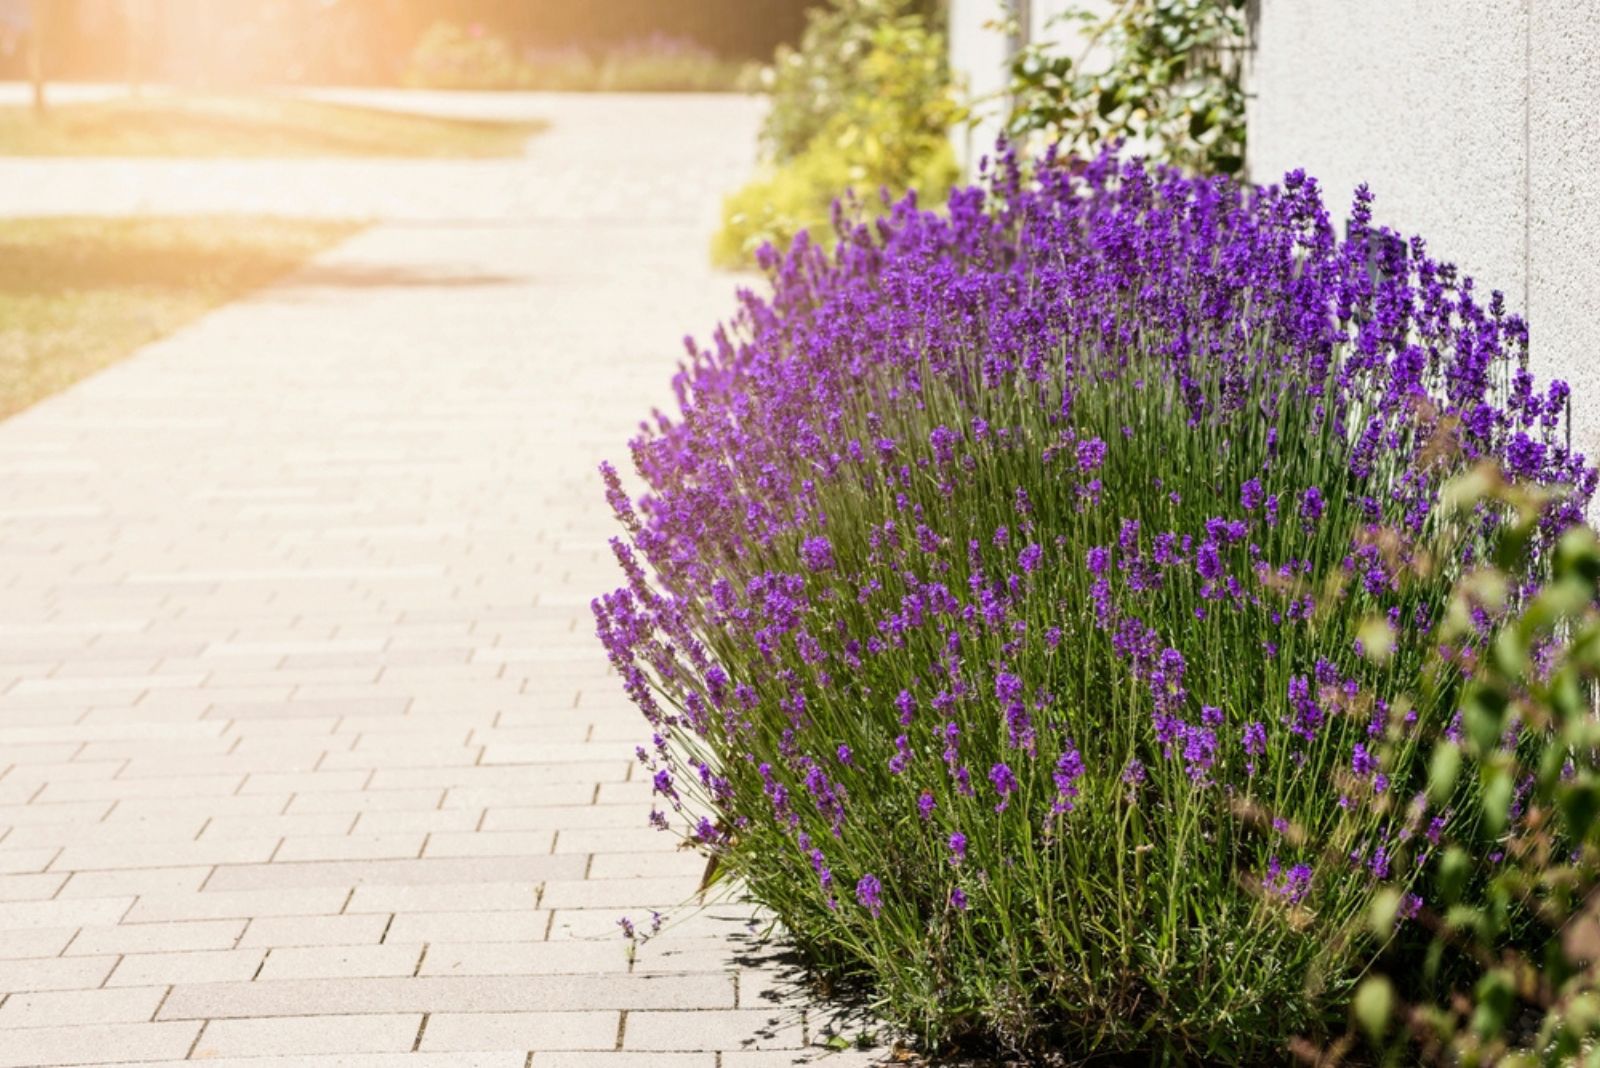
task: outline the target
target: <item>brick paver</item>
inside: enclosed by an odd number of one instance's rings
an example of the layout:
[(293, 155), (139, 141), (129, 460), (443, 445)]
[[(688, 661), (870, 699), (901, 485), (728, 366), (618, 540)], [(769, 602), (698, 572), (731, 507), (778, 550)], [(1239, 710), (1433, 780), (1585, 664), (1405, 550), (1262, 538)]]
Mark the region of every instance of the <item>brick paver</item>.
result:
[[(708, 271), (704, 246), (719, 194), (747, 171), (757, 111), (747, 99), (504, 99), (546, 111), (555, 123), (524, 160), (468, 164), (162, 163), (71, 168), (0, 162), (0, 211), (252, 208), (391, 216), (280, 285), (218, 312), (0, 427), (0, 1065), (217, 1063), (385, 1068), (710, 1068), (794, 1063), (822, 1033), (820, 1017), (774, 977), (744, 905), (692, 906), (700, 864), (642, 828), (650, 791), (628, 756), (640, 728), (591, 638), (586, 602), (616, 579), (604, 542), (612, 529), (593, 470), (666, 392), (681, 333), (706, 327), (730, 308), (733, 280)], [(631, 958), (614, 927), (623, 913), (645, 923), (653, 906), (672, 916), (670, 928)]]

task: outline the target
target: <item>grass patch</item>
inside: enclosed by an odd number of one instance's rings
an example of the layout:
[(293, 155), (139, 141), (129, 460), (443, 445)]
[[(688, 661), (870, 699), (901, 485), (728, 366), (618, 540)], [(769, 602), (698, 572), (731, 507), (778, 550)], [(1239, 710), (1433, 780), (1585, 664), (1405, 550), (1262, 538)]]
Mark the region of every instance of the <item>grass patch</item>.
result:
[(49, 156), (314, 157), (504, 157), (521, 155), (528, 139), (546, 127), (544, 121), (495, 121), (429, 116), (281, 96), (157, 96), (53, 105), (42, 118), (27, 107), (0, 107), (0, 155)]
[(7, 416), (89, 375), (223, 303), (279, 278), (306, 258), (360, 229), (355, 223), (248, 217), (145, 218), (115, 219), (58, 217), (0, 221), (0, 417)]

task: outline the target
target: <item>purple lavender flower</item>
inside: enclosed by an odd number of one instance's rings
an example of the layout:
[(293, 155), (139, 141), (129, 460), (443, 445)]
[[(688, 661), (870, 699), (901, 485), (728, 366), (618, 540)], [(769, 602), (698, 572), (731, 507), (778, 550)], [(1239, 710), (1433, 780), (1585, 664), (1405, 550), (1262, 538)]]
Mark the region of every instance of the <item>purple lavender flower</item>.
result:
[(1257, 761), (1261, 754), (1265, 751), (1267, 740), (1265, 725), (1259, 721), (1254, 721), (1244, 726), (1242, 740), (1243, 747), (1247, 755), (1246, 766), (1247, 774), (1254, 776), (1258, 769)]
[(1079, 792), (1077, 784), (1084, 772), (1084, 762), (1077, 748), (1069, 738), (1053, 772), (1053, 780), (1056, 787), (1056, 797), (1052, 805), (1052, 813), (1059, 814), (1072, 810)]
[(1181, 707), (1187, 696), (1184, 684), (1186, 665), (1185, 657), (1176, 649), (1170, 647), (1162, 651), (1157, 663), (1149, 674), (1149, 685), (1158, 712), (1165, 713)]
[(1287, 690), (1291, 713), (1285, 721), (1291, 732), (1308, 742), (1313, 741), (1324, 719), (1324, 711), (1312, 695), (1309, 679), (1303, 675), (1290, 676)]
[(1354, 746), (1351, 764), (1352, 771), (1357, 777), (1365, 779), (1371, 777), (1379, 768), (1379, 762), (1375, 756), (1371, 754), (1364, 743), (1358, 741)]
[(881, 892), (882, 888), (881, 883), (877, 877), (871, 874), (864, 874), (858, 881), (855, 890), (855, 894), (858, 901), (875, 919), (880, 915), (882, 908)]
[(888, 769), (892, 775), (900, 775), (904, 773), (912, 758), (908, 735), (902, 733), (894, 739), (895, 751), (888, 762)]
[(1246, 511), (1253, 511), (1260, 506), (1263, 500), (1263, 488), (1259, 478), (1252, 478), (1243, 483), (1241, 488), (1240, 501), (1241, 507)]
[(946, 765), (954, 769), (959, 759), (959, 742), (961, 731), (956, 721), (949, 721), (944, 727), (941, 733), (944, 740), (944, 748), (942, 754), (942, 758)]
[(1138, 554), (1138, 544), (1141, 525), (1140, 521), (1136, 519), (1125, 519), (1121, 525), (1118, 537), (1118, 547), (1124, 557), (1132, 557)]
[(1285, 869), (1277, 856), (1272, 856), (1269, 860), (1264, 886), (1268, 892), (1283, 899), (1291, 904), (1297, 904), (1303, 900), (1309, 891), (1313, 876), (1312, 868), (1302, 862)]
[(967, 836), (958, 831), (950, 835), (948, 841), (948, 847), (950, 854), (950, 865), (959, 866), (966, 857), (967, 849)]
[(1380, 880), (1385, 880), (1389, 878), (1391, 873), (1390, 857), (1387, 848), (1383, 846), (1377, 846), (1368, 864), (1369, 870), (1374, 878)]
[(1210, 772), (1214, 764), (1217, 747), (1217, 739), (1214, 731), (1209, 728), (1184, 725), (1182, 733), (1183, 743), (1182, 754), (1186, 773), (1192, 781), (1203, 784), (1209, 781)]
[(830, 570), (835, 566), (831, 541), (825, 536), (820, 535), (805, 539), (800, 546), (801, 561), (808, 570), (815, 572)]
[(996, 763), (989, 772), (989, 779), (998, 796), (999, 800), (995, 807), (995, 812), (1004, 812), (1009, 805), (1011, 796), (1020, 787), (1011, 769), (1005, 763)]
[(1310, 523), (1314, 523), (1322, 517), (1327, 506), (1321, 490), (1316, 485), (1306, 489), (1302, 497), (1300, 512), (1301, 516)]

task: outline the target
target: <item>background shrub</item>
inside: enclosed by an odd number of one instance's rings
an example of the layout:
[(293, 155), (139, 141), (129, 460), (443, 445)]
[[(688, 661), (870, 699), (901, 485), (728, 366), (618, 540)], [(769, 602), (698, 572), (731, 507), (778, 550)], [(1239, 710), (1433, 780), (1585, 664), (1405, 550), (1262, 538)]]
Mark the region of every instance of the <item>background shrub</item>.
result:
[(464, 27), (453, 23), (441, 21), (433, 24), (419, 39), (408, 61), (405, 79), (407, 85), (422, 88), (451, 89), (490, 89), (519, 87), (521, 73), (515, 52), (507, 40), (480, 27)]
[(749, 64), (724, 59), (694, 41), (659, 33), (593, 50), (576, 47), (517, 50), (508, 39), (479, 24), (464, 26), (442, 21), (434, 24), (421, 36), (407, 63), (405, 83), (417, 87), (444, 89), (583, 91), (723, 91), (754, 88), (756, 68)]
[(812, 12), (800, 48), (781, 47), (766, 80), (771, 103), (762, 131), (763, 173), (725, 200), (722, 226), (713, 239), (712, 259), (723, 266), (748, 265), (761, 245), (771, 243), (783, 249), (801, 229), (826, 234), (835, 200), (852, 188), (861, 198), (873, 198), (883, 189), (897, 197), (913, 187), (934, 202), (941, 201), (958, 174), (947, 132), (961, 115), (950, 87), (944, 36), (902, 0), (837, 0)]
[(1012, 61), (1009, 129), (1015, 138), (1041, 140), (1089, 156), (1105, 145), (1123, 140), (1149, 157), (1201, 173), (1239, 173), (1245, 162), (1246, 114), (1243, 69), (1247, 46), (1246, 0), (1134, 0), (1116, 5), (1110, 14), (1073, 5), (1054, 24), (1071, 32), (1070, 41), (1086, 40), (1106, 56), (1103, 62), (1090, 61), (1094, 52), (1047, 40), (1023, 48)]
[[(595, 602), (598, 632), (655, 734), (640, 752), (663, 808), (653, 819), (686, 831), (779, 916), (817, 967), (869, 983), (886, 1015), (935, 1044), (977, 1036), (1013, 1048), (1279, 1063), (1289, 1038), (1337, 1029), (1359, 973), (1389, 941), (1367, 923), (1376, 894), (1425, 890), (1418, 825), (1452, 835), (1467, 811), (1427, 804), (1428, 740), (1458, 730), (1455, 713), (1478, 651), (1594, 490), (1595, 474), (1565, 443), (1566, 386), (1538, 389), (1525, 369), (1527, 326), (1413, 242), (1370, 231), (1364, 191), (1347, 240), (1336, 241), (1314, 181), (1297, 172), (1264, 190), (1101, 159), (1067, 167), (1048, 154), (1030, 180), (1008, 158), (987, 188), (953, 193), (947, 217), (900, 202), (886, 219), (847, 227), (833, 256), (801, 237), (781, 263), (769, 252), (773, 296), (744, 295), (742, 311), (676, 378), (678, 404), (631, 444), (647, 492), (634, 502), (608, 468), (609, 497), (628, 536), (613, 543), (628, 584)], [(1462, 514), (1436, 506), (1447, 477), (1485, 460), (1532, 484), (1576, 487), (1541, 511), (1507, 606), (1478, 605), (1442, 669), (1433, 653), (1455, 581), (1491, 550), (1505, 511), (1488, 503)]]

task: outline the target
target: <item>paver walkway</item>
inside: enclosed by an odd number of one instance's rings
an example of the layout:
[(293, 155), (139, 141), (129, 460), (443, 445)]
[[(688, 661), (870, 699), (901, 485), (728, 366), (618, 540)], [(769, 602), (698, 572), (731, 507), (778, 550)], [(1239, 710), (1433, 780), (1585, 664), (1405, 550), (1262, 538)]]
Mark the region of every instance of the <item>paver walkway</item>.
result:
[[(0, 426), (0, 995), (0, 1066), (249, 1058), (240, 1065), (754, 1068), (802, 1061), (822, 1028), (752, 945), (747, 906), (671, 910), (677, 923), (630, 962), (614, 922), (691, 898), (702, 864), (644, 825), (648, 794), (629, 757), (641, 730), (591, 638), (587, 600), (615, 581), (604, 543), (612, 528), (593, 471), (666, 390), (682, 332), (705, 329), (730, 307), (732, 282), (705, 267), (705, 233), (718, 195), (748, 167), (755, 106), (735, 98), (587, 99), (543, 102), (556, 124), (524, 160), (495, 165), (504, 198), (490, 204), (470, 180), (452, 192), (448, 166), (404, 195), (406, 221), (370, 229), (283, 284), (229, 307)], [(271, 162), (163, 208), (206, 208), (227, 199), (307, 209)], [(27, 211), (42, 191), (12, 184), (27, 165), (0, 162), (0, 211)], [(147, 187), (172, 197), (187, 164), (154, 164)], [(367, 171), (379, 215), (402, 163)], [(91, 192), (66, 208), (118, 211), (137, 206)]]

